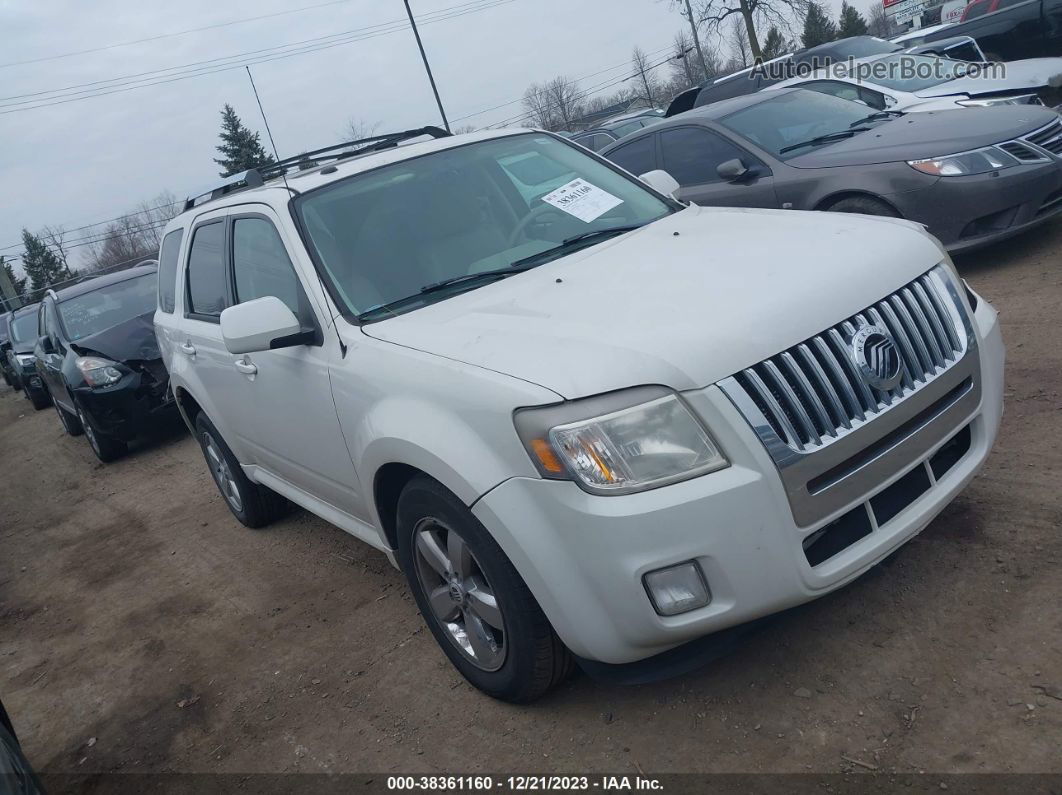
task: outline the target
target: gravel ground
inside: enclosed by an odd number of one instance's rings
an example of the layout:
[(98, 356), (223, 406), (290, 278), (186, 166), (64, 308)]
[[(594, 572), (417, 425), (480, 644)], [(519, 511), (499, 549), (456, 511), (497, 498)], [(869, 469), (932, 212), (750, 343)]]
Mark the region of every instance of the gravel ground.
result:
[(84, 439), (64, 436), (53, 410), (38, 412), (12, 390), (0, 390), (0, 527), (0, 692), (34, 766), (49, 773), (184, 772), (645, 772), (1025, 772), (1062, 773), (1062, 482), (1060, 476), (1062, 333), (1056, 317), (1062, 300), (1062, 222), (1015, 240), (957, 262), (973, 286), (1000, 309), (1008, 349), (1006, 414), (998, 444), (982, 474), (939, 518), (895, 556), (849, 587), (780, 619), (726, 657), (693, 674), (651, 685), (621, 688), (578, 676), (544, 701), (522, 708), (494, 702), (464, 684), (425, 629), (400, 574), (377, 552), (303, 511), (266, 530), (249, 531), (233, 521), (215, 490), (196, 444), (176, 428), (108, 467), (97, 464)]

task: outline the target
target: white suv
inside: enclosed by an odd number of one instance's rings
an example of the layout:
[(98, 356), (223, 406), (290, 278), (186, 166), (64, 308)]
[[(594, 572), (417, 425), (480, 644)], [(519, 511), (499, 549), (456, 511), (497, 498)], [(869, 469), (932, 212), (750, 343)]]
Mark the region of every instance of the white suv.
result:
[(1002, 411), (1004, 350), (994, 309), (963, 285), (941, 246), (916, 223), (846, 214), (687, 207), (668, 197), (674, 181), (661, 171), (637, 177), (548, 132), (519, 130), (412, 141), (415, 131), (311, 156), (318, 161), (244, 174), (187, 207), (167, 228), (162, 246), (156, 328), (177, 400), (235, 517), (250, 528), (268, 523), (290, 500), (383, 551), (405, 573), (420, 609), (444, 652), (471, 683), (498, 698), (528, 702), (565, 677), (577, 659), (586, 667), (632, 663), (819, 596), (849, 583), (919, 532), (969, 482), (990, 452)]

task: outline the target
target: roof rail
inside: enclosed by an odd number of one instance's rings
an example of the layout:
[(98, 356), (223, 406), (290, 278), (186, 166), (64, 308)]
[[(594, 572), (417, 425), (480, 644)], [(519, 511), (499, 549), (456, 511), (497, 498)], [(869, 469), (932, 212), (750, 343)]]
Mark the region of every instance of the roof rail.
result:
[(437, 138), (447, 137), (452, 134), (436, 126), (430, 126), (373, 136), (329, 146), (299, 154), (255, 169), (251, 169), (225, 178), (222, 182), (207, 190), (188, 196), (184, 206), (185, 211), (233, 192), (261, 186), (266, 181), (288, 173), (291, 168), (302, 170), (320, 165), (322, 161), (338, 160), (398, 146), (400, 142), (425, 135)]

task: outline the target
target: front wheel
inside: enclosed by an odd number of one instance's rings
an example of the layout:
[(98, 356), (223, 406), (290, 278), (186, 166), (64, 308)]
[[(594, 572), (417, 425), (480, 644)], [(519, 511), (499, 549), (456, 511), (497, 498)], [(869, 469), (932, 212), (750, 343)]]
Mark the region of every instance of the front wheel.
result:
[(886, 217), (900, 217), (898, 213), (889, 205), (878, 199), (868, 196), (853, 196), (839, 201), (825, 208), (827, 211), (836, 212), (854, 213)]
[(32, 390), (27, 387), (25, 393), (36, 411), (40, 411), (48, 407), (51, 403), (50, 395), (43, 390)]
[(127, 451), (127, 445), (120, 440), (101, 434), (92, 424), (90, 419), (81, 406), (77, 406), (77, 417), (84, 431), (84, 435), (88, 441), (93, 452), (102, 463), (109, 463), (124, 455)]
[(405, 486), (399, 499), (397, 519), (400, 562), (421, 612), (444, 653), (467, 681), (494, 698), (524, 704), (540, 697), (572, 674), (574, 660), (555, 632), (522, 578), (489, 533), (462, 502), (437, 482), (427, 477), (416, 477)]

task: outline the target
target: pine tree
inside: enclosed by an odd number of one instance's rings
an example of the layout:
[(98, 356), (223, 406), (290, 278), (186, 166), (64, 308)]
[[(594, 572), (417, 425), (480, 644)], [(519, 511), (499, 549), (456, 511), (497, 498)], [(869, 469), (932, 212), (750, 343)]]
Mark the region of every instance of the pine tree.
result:
[(251, 131), (244, 126), (231, 105), (226, 103), (222, 111), (222, 129), (219, 135), (222, 143), (216, 149), (223, 157), (214, 161), (224, 169), (219, 175), (225, 177), (245, 171), (274, 163), (275, 159), (264, 150), (259, 138), (259, 133)]
[[(0, 270), (9, 282), (13, 292), (12, 297), (5, 294), (0, 296), (0, 308), (0, 312), (14, 307), (15, 303), (8, 304), (7, 299), (16, 296), (20, 296), (25, 292), (27, 279), (16, 275), (11, 264), (5, 261), (4, 255), (0, 255)], [(4, 281), (1, 277), (0, 281)]]
[(867, 23), (863, 16), (852, 6), (845, 0), (842, 1), (838, 30), (838, 38), (867, 35), (868, 31)]
[(809, 3), (802, 37), (802, 43), (805, 48), (809, 48), (835, 40), (837, 36), (837, 29), (835, 24), (827, 15), (823, 7), (813, 0)]
[(786, 53), (788, 49), (788, 44), (776, 26), (771, 25), (762, 46), (762, 57), (764, 61), (775, 59)]
[(53, 251), (48, 248), (41, 239), (24, 228), (22, 233), (24, 250), (22, 257), (23, 268), (30, 282), (32, 289), (37, 297), (46, 288), (72, 277), (72, 273), (60, 260)]

